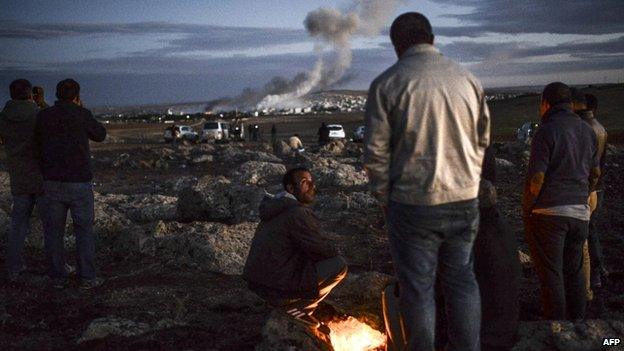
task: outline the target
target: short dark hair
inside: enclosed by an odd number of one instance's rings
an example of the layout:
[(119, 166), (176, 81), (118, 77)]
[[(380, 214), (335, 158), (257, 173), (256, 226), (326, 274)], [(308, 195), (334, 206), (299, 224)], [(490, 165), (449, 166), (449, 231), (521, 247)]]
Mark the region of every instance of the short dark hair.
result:
[(547, 85), (544, 89), (542, 93), (542, 100), (547, 102), (551, 106), (563, 103), (572, 103), (572, 93), (570, 88), (565, 84), (561, 82), (555, 82)]
[(59, 100), (64, 101), (71, 101), (78, 97), (80, 92), (80, 87), (79, 83), (72, 79), (66, 79), (59, 82), (56, 87), (56, 96)]
[(586, 94), (585, 93), (586, 105), (587, 109), (594, 111), (596, 111), (598, 106), (598, 101), (596, 96), (590, 93)]
[(413, 45), (424, 43), (429, 43), (433, 38), (433, 34), (431, 25), (428, 19), (422, 14), (415, 12), (408, 12), (397, 17), (392, 24), (390, 30), (390, 36), (392, 44), (396, 47), (401, 47), (406, 48)]
[(305, 167), (296, 167), (287, 171), (285, 175), (283, 177), (282, 182), (284, 189), (286, 189), (288, 185), (295, 185), (297, 180), (297, 176), (302, 173), (306, 172), (310, 173), (309, 169)]
[(16, 100), (28, 100), (32, 95), (32, 85), (28, 80), (24, 79), (17, 79), (13, 81), (9, 85), (11, 99)]
[(586, 105), (587, 104), (586, 95), (579, 89), (575, 88), (571, 88), (572, 98), (572, 100), (574, 103)]

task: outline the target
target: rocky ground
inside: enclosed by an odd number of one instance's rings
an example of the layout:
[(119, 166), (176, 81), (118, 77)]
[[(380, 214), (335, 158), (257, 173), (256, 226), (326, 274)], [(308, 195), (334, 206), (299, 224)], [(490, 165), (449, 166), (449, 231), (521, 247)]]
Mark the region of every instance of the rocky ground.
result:
[[(316, 209), (322, 221), (322, 227), (350, 263), (350, 275), (318, 313), (323, 318), (345, 314), (354, 316), (378, 329), (383, 329), (379, 299), (381, 289), (391, 278), (392, 266), (385, 234), (371, 227), (381, 216), (376, 202), (366, 191), (366, 177), (362, 169), (362, 145), (336, 142), (321, 149), (309, 148), (305, 154), (295, 155), (281, 147), (273, 148), (265, 144), (185, 145), (175, 148), (163, 144), (146, 146), (127, 144), (117, 138), (118, 144), (94, 149), (98, 265), (105, 284), (91, 291), (81, 291), (75, 281), (63, 291), (51, 289), (44, 273), (41, 226), (36, 221), (25, 251), (29, 272), (17, 282), (10, 283), (0, 275), (0, 349), (181, 350), (310, 350), (327, 348), (268, 307), (247, 288), (240, 275), (258, 219), (258, 204), (266, 192), (275, 193), (280, 190), (280, 178), (286, 169), (295, 165), (305, 165), (311, 168), (319, 187)], [(621, 253), (624, 246), (621, 235), (624, 228), (624, 149), (610, 146), (605, 210), (599, 223), (610, 277), (607, 287), (596, 292), (597, 300), (590, 305), (588, 321), (575, 324), (540, 321), (537, 278), (529, 263), (525, 265), (522, 284), (520, 338), (515, 350), (582, 350), (599, 349), (604, 337), (624, 337), (624, 272)], [(519, 207), (526, 152), (522, 144), (497, 144), (500, 208), (516, 230), (520, 252), (528, 254), (523, 238)], [(11, 205), (7, 173), (0, 173), (0, 229), (7, 230)], [(66, 245), (71, 258), (74, 245), (69, 224)], [(5, 245), (4, 236), (0, 245), (0, 266), (4, 266)]]

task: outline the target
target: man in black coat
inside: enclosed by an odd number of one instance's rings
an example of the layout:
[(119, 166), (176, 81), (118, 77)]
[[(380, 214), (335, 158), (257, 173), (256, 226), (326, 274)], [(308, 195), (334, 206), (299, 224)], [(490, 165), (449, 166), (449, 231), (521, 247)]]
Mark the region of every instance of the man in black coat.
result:
[(260, 215), (261, 221), (256, 231), (242, 276), (249, 284), (249, 288), (270, 304), (284, 309), (287, 313), (298, 321), (315, 328), (321, 325), (312, 315), (319, 303), (347, 276), (347, 266), (344, 260), (320, 232), (319, 220), (310, 206), (315, 197), (316, 188), (309, 170), (302, 168), (296, 168), (287, 172), (283, 179), (284, 191), (276, 196), (265, 198), (260, 206)]

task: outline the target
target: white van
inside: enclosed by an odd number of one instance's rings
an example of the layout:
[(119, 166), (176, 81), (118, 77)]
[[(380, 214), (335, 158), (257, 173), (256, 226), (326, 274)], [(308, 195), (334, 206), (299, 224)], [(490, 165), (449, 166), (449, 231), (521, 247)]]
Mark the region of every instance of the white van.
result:
[(208, 142), (209, 140), (220, 141), (224, 141), (230, 139), (230, 127), (229, 123), (220, 121), (213, 121), (211, 122), (206, 122), (203, 127), (202, 138), (202, 142)]

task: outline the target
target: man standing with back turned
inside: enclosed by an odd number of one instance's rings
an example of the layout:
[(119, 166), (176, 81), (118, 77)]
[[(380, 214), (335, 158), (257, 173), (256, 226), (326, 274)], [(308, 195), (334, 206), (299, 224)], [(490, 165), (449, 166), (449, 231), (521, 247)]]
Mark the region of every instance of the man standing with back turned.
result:
[(11, 217), (11, 226), (8, 234), (6, 263), (8, 272), (9, 281), (16, 280), (25, 269), (22, 254), (25, 239), (30, 229), (30, 219), (42, 190), (42, 179), (36, 154), (34, 138), (34, 131), (37, 113), (39, 109), (36, 103), (32, 101), (31, 84), (27, 79), (17, 79), (10, 84), (10, 90), (11, 100), (7, 102), (4, 108), (0, 113), (0, 137), (4, 142), (7, 168), (10, 176), (11, 191), (13, 199)]
[(572, 93), (568, 86), (557, 81), (546, 86), (542, 94), (540, 113), (543, 122), (533, 139), (523, 199), (523, 215), (526, 239), (531, 252), (531, 257), (540, 281), (543, 310), (545, 318), (550, 320), (579, 319), (584, 318), (586, 305), (586, 293), (582, 267), (583, 245), (588, 236), (590, 213), (588, 199), (590, 192), (595, 186), (600, 174), (600, 167), (595, 134), (590, 127), (572, 112)]
[(49, 272), (56, 288), (63, 288), (66, 284), (67, 276), (63, 239), (68, 209), (71, 213), (76, 239), (77, 274), (82, 281), (82, 288), (89, 289), (100, 284), (102, 280), (96, 279), (95, 264), (95, 247), (93, 231), (94, 217), (94, 196), (92, 186), (93, 175), (91, 169), (89, 139), (100, 143), (106, 138), (106, 129), (95, 119), (90, 111), (80, 106), (80, 86), (75, 80), (67, 79), (58, 83), (56, 89), (57, 100), (53, 106), (38, 113), (35, 135), (41, 157), (41, 167), (43, 178), (42, 218), (44, 227), (45, 249), (49, 265)]
[(478, 286), (474, 275), (472, 250), (479, 223), (478, 194), (484, 152), (489, 143), (489, 114), (481, 84), (474, 76), (457, 64), (443, 57), (433, 45), (434, 37), (429, 21), (420, 13), (407, 13), (398, 17), (391, 26), (390, 35), (399, 61), (375, 79), (370, 88), (366, 113), (365, 163), (373, 193), (383, 203), (387, 204), (390, 246), (400, 286), (401, 311), (409, 334), (408, 350), (434, 350), (435, 305), (434, 286), (437, 269), (441, 277), (448, 320), (448, 350), (479, 350), (480, 299)]

